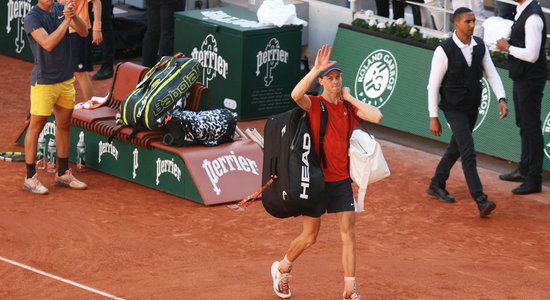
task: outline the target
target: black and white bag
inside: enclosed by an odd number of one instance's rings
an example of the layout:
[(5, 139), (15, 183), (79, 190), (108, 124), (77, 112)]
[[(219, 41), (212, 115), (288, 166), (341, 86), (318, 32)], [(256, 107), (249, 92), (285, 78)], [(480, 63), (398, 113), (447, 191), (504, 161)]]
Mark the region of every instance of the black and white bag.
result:
[(162, 139), (162, 143), (166, 145), (179, 147), (180, 146), (200, 145), (209, 146), (216, 146), (222, 143), (228, 142), (232, 142), (236, 127), (237, 122), (236, 113), (224, 108), (211, 110), (195, 112), (187, 110), (174, 109), (167, 113), (165, 120), (164, 133)]

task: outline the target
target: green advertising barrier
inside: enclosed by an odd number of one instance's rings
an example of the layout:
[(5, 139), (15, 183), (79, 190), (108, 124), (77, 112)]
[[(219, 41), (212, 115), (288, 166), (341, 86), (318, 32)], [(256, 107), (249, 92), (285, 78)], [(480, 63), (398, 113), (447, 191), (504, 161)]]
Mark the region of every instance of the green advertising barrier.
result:
[[(104, 136), (72, 126), (71, 125), (70, 142), (71, 148), (69, 160), (75, 162), (77, 158), (76, 145), (81, 137), (85, 141), (86, 147), (85, 163), (87, 167), (94, 169), (146, 186), (191, 200), (200, 203), (204, 202), (200, 195), (186, 166), (181, 159), (168, 152), (156, 149), (150, 150), (123, 142), (118, 140), (108, 141), (108, 137)], [(163, 171), (159, 171), (159, 162), (169, 163), (170, 167)]]
[(3, 0), (0, 6), (0, 53), (30, 61), (34, 60), (30, 49), (28, 39), (24, 31), (24, 17), (38, 1), (36, 0)]
[[(340, 64), (343, 70), (343, 85), (349, 87), (356, 98), (380, 108), (385, 118), (380, 125), (447, 143), (450, 141), (451, 133), (449, 126), (443, 127), (443, 134), (437, 138), (429, 133), (429, 115), (427, 106), (427, 88), (433, 52), (430, 48), (393, 39), (384, 38), (381, 34), (350, 25), (340, 24), (333, 46), (332, 58)], [(519, 130), (515, 124), (512, 101), (508, 103), (511, 113), (506, 119), (498, 119), (498, 103), (486, 80), (482, 79), (484, 86), (478, 120), (474, 129), (476, 151), (518, 163), (520, 156), (520, 143)], [(543, 131), (545, 142), (545, 158), (543, 168), (550, 171), (550, 102), (543, 99), (542, 110)], [(508, 70), (496, 68), (504, 84), (507, 97), (512, 98), (512, 81), (508, 77)], [(547, 98), (550, 94), (550, 84), (546, 84), (544, 93)], [(440, 119), (443, 125), (447, 123), (441, 112)]]
[(301, 42), (301, 26), (287, 26), (279, 27), (259, 24), (255, 13), (239, 7), (223, 7), (221, 8), (181, 12), (175, 13), (175, 51), (180, 52), (199, 60), (203, 68), (203, 77), (199, 80), (212, 91), (212, 108), (226, 107), (237, 112), (239, 119), (255, 119), (279, 113), (294, 107), (294, 102), (290, 100), (290, 93), (299, 79)]
[[(150, 149), (132, 144), (125, 140), (115, 139), (109, 142), (109, 136), (74, 126), (70, 126), (70, 145), (69, 160), (73, 162), (77, 161), (77, 145), (81, 140), (85, 145), (85, 164), (87, 168), (94, 169), (139, 184), (205, 205), (214, 205), (239, 201), (261, 188), (262, 150), (258, 145), (249, 140), (240, 139), (213, 147), (198, 146), (178, 147), (165, 146), (159, 141), (152, 141)], [(56, 124), (54, 116), (50, 116), (41, 134), (46, 138), (46, 145), (50, 139), (55, 138)], [(23, 145), (27, 127), (26, 123), (16, 143)], [(101, 184), (110, 184), (107, 181)]]
[[(85, 160), (86, 167), (104, 172), (111, 175), (178, 196), (200, 203), (205, 203), (192, 179), (187, 166), (175, 155), (159, 149), (146, 149), (117, 140), (108, 141), (108, 137), (73, 126), (70, 126), (70, 145), (69, 159), (72, 163), (77, 161), (76, 145), (81, 138), (86, 145)], [(55, 138), (56, 122), (54, 117), (50, 116), (42, 132), (46, 140), (46, 146), (51, 138)], [(172, 172), (158, 172), (157, 161), (170, 163)], [(17, 144), (23, 145), (26, 131), (18, 139)]]

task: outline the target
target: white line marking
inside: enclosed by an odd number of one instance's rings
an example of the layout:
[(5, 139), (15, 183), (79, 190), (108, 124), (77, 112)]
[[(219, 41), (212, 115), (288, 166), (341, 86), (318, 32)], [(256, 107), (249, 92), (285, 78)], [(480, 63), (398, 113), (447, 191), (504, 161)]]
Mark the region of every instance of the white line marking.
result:
[(10, 264), (14, 265), (45, 276), (77, 287), (83, 289), (90, 291), (90, 292), (98, 294), (108, 298), (119, 300), (124, 300), (124, 298), (117, 297), (113, 295), (95, 289), (78, 283), (46, 272), (37, 269), (17, 262), (0, 256), (0, 260)]

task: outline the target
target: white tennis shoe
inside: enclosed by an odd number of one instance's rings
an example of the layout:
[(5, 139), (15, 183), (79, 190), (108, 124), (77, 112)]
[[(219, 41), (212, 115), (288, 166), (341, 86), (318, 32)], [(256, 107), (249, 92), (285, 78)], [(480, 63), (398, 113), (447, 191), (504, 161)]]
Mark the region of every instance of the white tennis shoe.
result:
[(290, 285), (290, 281), (291, 277), (290, 273), (283, 273), (279, 272), (279, 262), (275, 261), (271, 267), (271, 273), (273, 281), (273, 289), (277, 296), (281, 298), (286, 299), (291, 297)]

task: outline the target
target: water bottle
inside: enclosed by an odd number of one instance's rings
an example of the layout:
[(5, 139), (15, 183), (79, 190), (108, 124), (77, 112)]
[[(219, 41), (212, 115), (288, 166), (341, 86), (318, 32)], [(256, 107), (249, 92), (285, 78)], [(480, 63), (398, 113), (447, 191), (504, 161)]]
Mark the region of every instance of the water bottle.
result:
[(85, 154), (86, 146), (84, 140), (84, 134), (82, 131), (79, 136), (79, 140), (76, 147), (77, 150), (76, 167), (77, 172), (85, 172), (86, 167), (85, 166)]
[(46, 145), (46, 141), (44, 135), (40, 134), (38, 141), (37, 153), (36, 168), (38, 170), (44, 170), (46, 167), (47, 162)]
[(56, 147), (55, 138), (54, 140), (53, 138), (49, 140), (48, 147), (48, 154), (47, 152), (48, 157), (47, 172), (53, 173), (57, 171), (56, 168), (57, 151)]

